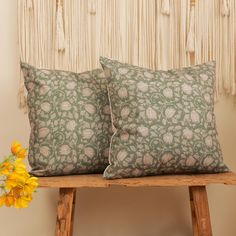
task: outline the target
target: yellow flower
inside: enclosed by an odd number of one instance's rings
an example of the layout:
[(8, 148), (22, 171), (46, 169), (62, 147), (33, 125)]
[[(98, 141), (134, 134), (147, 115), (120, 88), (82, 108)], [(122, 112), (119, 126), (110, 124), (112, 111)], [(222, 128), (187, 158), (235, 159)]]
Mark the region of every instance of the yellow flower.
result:
[(39, 179), (35, 177), (29, 177), (28, 180), (27, 178), (24, 186), (24, 189), (25, 193), (30, 194), (32, 194), (35, 189), (38, 185), (37, 180)]
[(15, 199), (14, 201), (14, 197), (10, 194), (5, 194), (1, 196), (0, 199), (0, 206), (5, 205), (8, 207), (12, 207), (10, 206), (14, 205)]
[(7, 161), (3, 162), (0, 166), (0, 175), (4, 175), (7, 176), (12, 172), (13, 168), (13, 164)]
[(22, 161), (22, 159), (16, 159), (14, 162), (14, 171), (20, 174), (25, 174), (25, 172), (28, 173), (26, 170), (26, 166), (25, 165)]
[(21, 159), (16, 159), (14, 163), (14, 167), (13, 171), (7, 178), (5, 182), (5, 187), (7, 190), (11, 190), (13, 188), (17, 186), (23, 186), (28, 178), (30, 177), (29, 173), (27, 172), (24, 164), (23, 164)]
[(7, 178), (5, 182), (5, 188), (8, 190), (10, 190), (16, 187), (18, 187), (22, 188), (24, 192), (28, 194), (32, 194), (32, 193), (37, 186), (38, 186), (37, 182), (38, 178), (34, 177), (30, 177), (29, 173), (26, 171), (25, 166), (21, 161), (22, 160), (18, 159), (15, 162), (15, 166), (14, 170)]
[(22, 148), (19, 142), (13, 142), (11, 147), (11, 151), (13, 155), (9, 155), (2, 164), (0, 162), (0, 175), (5, 176), (2, 180), (3, 184), (4, 185), (0, 187), (6, 192), (0, 197), (0, 207), (4, 205), (8, 207), (14, 206), (16, 208), (23, 208), (28, 207), (28, 203), (32, 200), (32, 194), (38, 185), (36, 177), (33, 177), (27, 172), (25, 164), (22, 161), (26, 154), (26, 149)]
[(24, 208), (28, 206), (28, 201), (29, 203), (32, 199), (33, 198), (29, 195), (24, 193), (23, 188), (21, 187), (16, 187), (12, 189), (11, 190), (8, 195), (13, 197), (14, 200), (12, 205), (14, 205), (14, 207), (19, 208)]
[(28, 207), (28, 204), (32, 199), (31, 195), (25, 195), (18, 197), (15, 201), (14, 206), (17, 208), (24, 208)]
[(16, 208), (24, 208), (28, 207), (28, 203), (32, 200), (32, 198), (31, 194), (24, 193), (23, 189), (19, 187), (12, 188), (10, 192), (5, 194), (1, 196), (0, 197), (0, 207), (4, 205), (5, 205), (8, 207), (14, 206)]
[(23, 186), (25, 181), (25, 176), (21, 176), (21, 175), (14, 172), (6, 179), (5, 184), (5, 188), (6, 190), (10, 190), (15, 187), (18, 186)]
[(26, 153), (26, 149), (22, 148), (16, 153), (17, 158), (23, 159), (24, 157), (25, 159)]
[(16, 156), (17, 158), (21, 158), (21, 159), (25, 158), (26, 154), (26, 149), (22, 148), (21, 144), (19, 142), (15, 141), (14, 141), (11, 146), (11, 150), (12, 154)]
[(5, 195), (1, 195), (3, 196), (0, 196), (0, 206), (1, 208), (4, 204), (5, 206), (5, 197), (6, 199)]
[(17, 153), (18, 152), (19, 152), (22, 147), (21, 146), (19, 142), (18, 141), (14, 141), (11, 146), (11, 150), (12, 154), (16, 155)]

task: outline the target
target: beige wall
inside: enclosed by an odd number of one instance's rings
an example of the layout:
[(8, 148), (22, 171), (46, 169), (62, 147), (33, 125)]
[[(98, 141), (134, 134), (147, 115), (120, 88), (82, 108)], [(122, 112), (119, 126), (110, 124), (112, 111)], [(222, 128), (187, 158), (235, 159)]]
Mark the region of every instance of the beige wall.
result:
[[(78, 197), (79, 203), (76, 208), (75, 227), (75, 235), (88, 236), (185, 236), (191, 235), (191, 224), (189, 210), (187, 188), (142, 188), (138, 189), (122, 188), (112, 188), (107, 190), (95, 189), (83, 189), (78, 191)], [(10, 144), (13, 139), (18, 139), (26, 146), (28, 142), (29, 132), (29, 127), (27, 117), (17, 108), (17, 93), (19, 73), (19, 68), (17, 36), (17, 7), (16, 0), (0, 1), (0, 112), (0, 157), (8, 153)], [(20, 210), (3, 208), (0, 209), (0, 236), (49, 236), (53, 235), (55, 223), (55, 211), (57, 196), (57, 192), (53, 190), (40, 190), (34, 196), (34, 200), (27, 209)], [(208, 188), (214, 236), (236, 236), (236, 227), (235, 219), (236, 217), (236, 187), (214, 186)], [(236, 109), (231, 98), (222, 98), (216, 105), (216, 112), (218, 129), (226, 163), (230, 166), (232, 170), (236, 171)]]

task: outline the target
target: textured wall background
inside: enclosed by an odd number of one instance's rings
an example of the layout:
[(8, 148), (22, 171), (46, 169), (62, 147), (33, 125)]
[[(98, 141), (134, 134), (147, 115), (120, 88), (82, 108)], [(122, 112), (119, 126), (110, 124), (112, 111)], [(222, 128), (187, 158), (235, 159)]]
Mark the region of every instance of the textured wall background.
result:
[[(75, 235), (90, 236), (191, 236), (191, 225), (187, 189), (183, 188), (167, 188), (145, 189), (113, 188), (104, 190), (100, 189), (83, 189), (78, 191), (78, 205), (76, 206), (75, 229)], [(27, 147), (30, 128), (29, 127), (27, 116), (22, 113), (18, 108), (17, 101), (17, 95), (18, 87), (17, 80), (19, 76), (19, 48), (17, 40), (17, 6), (16, 1), (12, 0), (8, 1), (0, 0), (0, 112), (0, 157), (9, 152), (9, 146), (13, 139), (18, 139)], [(0, 224), (1, 230), (0, 235), (7, 236), (50, 236), (54, 235), (55, 216), (55, 211), (57, 196), (57, 190), (39, 190), (28, 209), (21, 210), (2, 208), (0, 210)], [(235, 236), (236, 228), (235, 220), (236, 214), (236, 204), (235, 200), (236, 192), (236, 187), (228, 186), (210, 186), (208, 189), (210, 206), (214, 236)], [(219, 135), (226, 163), (230, 166), (232, 170), (236, 171), (235, 143), (236, 137), (236, 109), (231, 98), (223, 97), (216, 105), (216, 113)]]

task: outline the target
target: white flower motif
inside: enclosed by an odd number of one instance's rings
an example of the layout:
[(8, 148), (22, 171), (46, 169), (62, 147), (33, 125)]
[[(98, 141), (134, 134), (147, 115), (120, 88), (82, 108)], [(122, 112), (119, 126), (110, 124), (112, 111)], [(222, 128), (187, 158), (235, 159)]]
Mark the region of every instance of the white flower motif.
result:
[(165, 88), (163, 91), (163, 95), (168, 98), (172, 98), (173, 96), (173, 92), (171, 88)]
[(211, 112), (208, 112), (207, 115), (207, 122), (212, 122), (213, 117)]
[(147, 92), (149, 88), (148, 84), (141, 81), (141, 83), (140, 81), (137, 85), (137, 88), (142, 92)]
[(50, 75), (52, 72), (51, 71), (46, 69), (42, 69), (41, 72), (42, 73), (48, 75)]
[(153, 163), (153, 157), (149, 154), (145, 154), (143, 158), (143, 161), (144, 165), (152, 165)]
[(71, 150), (71, 149), (68, 145), (64, 144), (66, 145), (62, 145), (59, 150), (59, 153), (62, 155), (66, 155), (70, 154)]
[(39, 138), (45, 138), (49, 133), (49, 129), (46, 127), (42, 127), (44, 128), (40, 128), (39, 131)]
[(118, 70), (121, 75), (127, 74), (129, 70), (128, 68), (119, 68)]
[(208, 78), (209, 77), (205, 74), (201, 74), (200, 76), (202, 79), (202, 80), (206, 81)]
[(74, 168), (75, 167), (71, 164), (67, 165), (66, 165), (63, 170), (63, 173), (71, 173), (71, 172)]
[(128, 117), (130, 113), (130, 109), (127, 107), (123, 107), (125, 108), (122, 108), (121, 112), (121, 116), (123, 119)]
[(119, 89), (118, 92), (118, 96), (121, 98), (126, 98), (128, 96), (128, 92), (126, 88), (123, 87)]
[(171, 144), (173, 141), (173, 135), (170, 133), (166, 133), (163, 135), (163, 139), (166, 144)]
[(143, 158), (138, 158), (135, 160), (135, 164), (139, 165), (143, 165)]
[(199, 123), (200, 122), (200, 118), (198, 113), (196, 111), (192, 111), (190, 115), (191, 117), (192, 122), (195, 123)]
[(188, 140), (192, 139), (193, 135), (193, 134), (192, 130), (188, 129), (189, 128), (184, 128), (183, 132), (183, 136), (187, 139), (190, 139)]
[(103, 113), (107, 115), (109, 115), (111, 113), (110, 110), (110, 106), (109, 105), (105, 105), (103, 108)]
[(48, 112), (46, 113), (50, 112), (51, 108), (51, 104), (47, 102), (45, 102), (41, 104), (41, 109), (46, 112)]
[(170, 107), (166, 109), (165, 112), (165, 116), (168, 118), (172, 118), (174, 115), (176, 111), (174, 108)]
[(192, 87), (189, 85), (184, 83), (182, 86), (182, 88), (183, 92), (189, 95), (192, 93)]
[(93, 92), (90, 88), (85, 88), (82, 90), (82, 94), (87, 97), (91, 96)]
[(74, 130), (76, 126), (76, 122), (73, 120), (69, 121), (66, 125), (66, 129), (69, 131), (73, 131)]
[(140, 176), (142, 173), (142, 171), (138, 169), (134, 169), (132, 172), (132, 176)]
[(150, 79), (154, 78), (154, 75), (151, 73), (147, 71), (145, 71), (144, 74), (144, 76)]
[(70, 110), (72, 106), (71, 105), (68, 101), (65, 101), (61, 103), (61, 109), (64, 111), (69, 111)]
[(84, 150), (85, 155), (90, 158), (92, 158), (95, 154), (95, 153), (94, 149), (90, 147), (86, 147)]
[(82, 73), (81, 75), (80, 73), (80, 78), (86, 79), (90, 79), (90, 75), (87, 73)]
[(187, 158), (186, 161), (186, 166), (189, 166), (190, 167), (195, 165), (196, 161), (192, 156), (191, 156)]
[(153, 120), (157, 119), (157, 113), (153, 108), (149, 107), (148, 109), (147, 107), (146, 114), (147, 118), (151, 120)]
[(50, 155), (50, 151), (49, 147), (45, 146), (41, 146), (39, 150), (40, 154), (41, 154), (45, 157), (48, 157)]
[(43, 85), (40, 87), (39, 94), (41, 95), (45, 95), (50, 89), (47, 85)]
[(93, 130), (89, 129), (85, 129), (83, 132), (83, 138), (86, 139), (90, 139), (93, 135), (94, 134)]
[(122, 160), (123, 162), (125, 158), (126, 158), (128, 154), (125, 150), (120, 150), (117, 154), (117, 160), (122, 162)]
[(72, 81), (70, 82), (68, 82), (67, 86), (66, 84), (67, 89), (71, 90), (75, 89), (76, 85), (76, 83)]
[(211, 136), (207, 136), (205, 139), (205, 143), (208, 147), (212, 147), (213, 143), (212, 137)]
[(93, 114), (95, 113), (96, 109), (94, 106), (95, 105), (90, 104), (86, 104), (85, 107), (85, 109), (88, 113)]
[(203, 162), (203, 164), (206, 168), (207, 167), (213, 163), (214, 159), (211, 157), (206, 157)]
[(128, 141), (129, 137), (129, 133), (127, 132), (122, 132), (120, 135), (120, 139), (123, 141)]
[(192, 79), (193, 81), (193, 77), (187, 74), (186, 76), (185, 74), (185, 78), (186, 78), (191, 81)]
[(27, 87), (30, 91), (34, 89), (34, 84), (35, 83), (29, 82), (27, 86)]
[(211, 101), (211, 97), (210, 94), (206, 93), (204, 96), (205, 101), (208, 103), (212, 102)]
[(137, 128), (138, 132), (144, 137), (147, 137), (149, 133), (149, 129), (148, 128), (144, 126), (141, 126)]
[(170, 161), (173, 157), (171, 153), (165, 153), (161, 158), (162, 163), (164, 163), (164, 164)]

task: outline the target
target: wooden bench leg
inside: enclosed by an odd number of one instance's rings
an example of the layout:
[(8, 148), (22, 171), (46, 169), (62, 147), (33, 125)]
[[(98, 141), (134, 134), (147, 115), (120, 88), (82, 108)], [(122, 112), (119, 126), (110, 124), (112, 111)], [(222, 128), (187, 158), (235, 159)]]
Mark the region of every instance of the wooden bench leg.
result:
[(193, 231), (193, 235), (196, 236), (212, 236), (212, 231), (211, 226), (209, 209), (207, 195), (206, 187), (204, 186), (191, 186), (190, 188), (189, 186), (190, 201), (192, 217)]
[(57, 216), (56, 225), (55, 236), (72, 236), (73, 232), (73, 221), (74, 209), (76, 193), (76, 188), (60, 188), (59, 193), (59, 199), (57, 207)]

